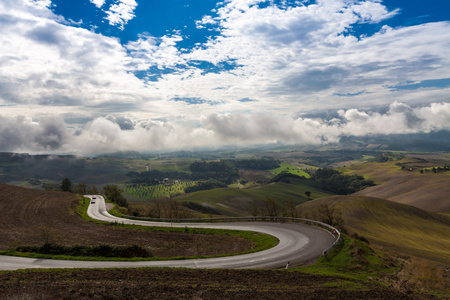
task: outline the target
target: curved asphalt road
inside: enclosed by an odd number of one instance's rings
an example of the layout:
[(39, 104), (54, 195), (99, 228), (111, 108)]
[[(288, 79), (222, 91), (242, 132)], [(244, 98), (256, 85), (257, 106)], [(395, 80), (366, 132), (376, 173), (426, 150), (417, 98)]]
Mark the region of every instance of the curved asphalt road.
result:
[(168, 223), (140, 221), (118, 218), (111, 215), (107, 212), (103, 196), (86, 196), (90, 198), (96, 197), (95, 204), (89, 204), (88, 215), (92, 218), (104, 221), (112, 222), (116, 221), (121, 223), (148, 226), (165, 226), (197, 228), (214, 228), (253, 231), (269, 234), (279, 239), (279, 244), (271, 249), (255, 253), (233, 256), (213, 258), (157, 261), (125, 262), (81, 261), (36, 259), (7, 256), (0, 256), (0, 270), (11, 270), (37, 268), (85, 268), (162, 267), (207, 268), (284, 268), (288, 262), (292, 265), (313, 261), (321, 255), (323, 251), (333, 244), (335, 239), (331, 233), (317, 227), (294, 223), (255, 222), (233, 223)]

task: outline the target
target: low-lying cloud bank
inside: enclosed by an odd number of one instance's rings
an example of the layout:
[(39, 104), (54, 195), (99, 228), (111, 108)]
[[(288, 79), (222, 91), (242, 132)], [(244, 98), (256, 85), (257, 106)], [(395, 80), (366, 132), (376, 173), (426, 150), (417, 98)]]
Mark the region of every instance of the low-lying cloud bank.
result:
[(90, 154), (132, 150), (139, 151), (149, 151), (187, 149), (195, 149), (207, 147), (217, 147), (229, 145), (244, 146), (259, 144), (274, 144), (317, 145), (338, 142), (343, 136), (359, 136), (422, 133), (444, 130), (450, 130), (450, 103), (433, 103), (428, 106), (413, 108), (403, 103), (393, 102), (385, 113), (363, 111), (358, 109), (338, 110), (338, 117), (331, 119), (282, 117), (272, 114), (260, 114), (246, 115), (234, 113), (221, 115), (213, 114), (202, 118), (199, 125), (192, 125), (192, 122), (165, 122), (150, 120), (135, 120), (126, 116), (109, 116), (97, 118), (79, 128), (72, 128), (59, 118), (43, 118), (35, 121), (27, 117), (0, 117), (0, 151), (39, 153), (55, 153)]

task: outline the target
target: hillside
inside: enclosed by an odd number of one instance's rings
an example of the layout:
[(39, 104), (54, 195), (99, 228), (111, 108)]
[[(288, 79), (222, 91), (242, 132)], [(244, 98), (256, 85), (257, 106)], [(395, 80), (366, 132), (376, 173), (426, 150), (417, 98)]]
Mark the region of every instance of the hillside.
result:
[(135, 244), (146, 248), (151, 246), (153, 255), (159, 257), (190, 256), (202, 255), (206, 256), (220, 254), (238, 253), (252, 248), (251, 242), (234, 236), (224, 235), (194, 234), (179, 232), (146, 231), (125, 229), (115, 226), (97, 224), (83, 220), (75, 211), (80, 199), (73, 194), (60, 192), (52, 192), (35, 190), (0, 184), (0, 210), (2, 214), (0, 221), (0, 250), (6, 250), (19, 245), (42, 245), (47, 241), (69, 246), (76, 245), (92, 245), (107, 244), (117, 246), (123, 246)]
[[(450, 213), (450, 203), (449, 199), (450, 191), (450, 172), (436, 173), (429, 172), (421, 173), (414, 167), (418, 166), (431, 169), (436, 164), (430, 163), (425, 163), (413, 158), (406, 158), (399, 161), (390, 161), (382, 163), (368, 163), (350, 167), (343, 169), (346, 174), (357, 174), (365, 177), (365, 178), (374, 180), (378, 185), (367, 188), (355, 194), (386, 199), (400, 203), (412, 205), (419, 208), (435, 212)], [(400, 164), (413, 166), (414, 171), (402, 170)]]
[(377, 198), (362, 196), (336, 196), (319, 199), (302, 204), (299, 208), (303, 214), (320, 218), (317, 212), (320, 205), (327, 204), (341, 214), (345, 222), (345, 228), (351, 233), (355, 233), (368, 239), (372, 243), (402, 253), (410, 254), (450, 266), (450, 217), (427, 211), (411, 206)]
[(195, 192), (191, 194), (181, 196), (181, 200), (200, 204), (206, 207), (211, 207), (216, 211), (223, 215), (230, 216), (247, 216), (251, 215), (250, 209), (255, 205), (258, 207), (260, 215), (263, 208), (263, 202), (269, 198), (274, 198), (282, 208), (291, 200), (296, 205), (307, 201), (306, 191), (310, 191), (312, 199), (332, 195), (332, 193), (321, 190), (315, 187), (312, 181), (290, 178), (290, 183), (278, 182), (254, 188), (245, 189), (229, 188), (223, 188), (204, 191)]

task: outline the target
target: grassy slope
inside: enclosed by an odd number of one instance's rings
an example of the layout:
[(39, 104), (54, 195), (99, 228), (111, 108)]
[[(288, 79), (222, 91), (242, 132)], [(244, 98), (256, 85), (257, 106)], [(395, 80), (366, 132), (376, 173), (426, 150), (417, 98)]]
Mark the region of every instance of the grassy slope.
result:
[(300, 176), (304, 176), (306, 178), (310, 178), (310, 175), (299, 168), (293, 165), (282, 163), (279, 168), (273, 169), (269, 171), (276, 175), (282, 172), (286, 172)]
[(408, 158), (400, 161), (391, 161), (383, 163), (368, 163), (343, 169), (346, 174), (357, 174), (373, 180), (379, 185), (371, 187), (357, 193), (358, 195), (362, 195), (386, 199), (401, 203), (412, 205), (427, 210), (437, 212), (446, 213), (450, 213), (450, 201), (447, 200), (450, 193), (450, 172), (442, 173), (430, 173), (420, 174), (418, 171), (414, 172), (402, 171), (400, 166), (395, 164), (402, 162), (414, 161), (414, 159)]
[(450, 217), (422, 210), (412, 206), (376, 198), (361, 196), (337, 196), (319, 199), (306, 203), (300, 206), (301, 211), (313, 214), (321, 203), (326, 203), (340, 211), (345, 222), (345, 226), (350, 232), (354, 232), (366, 238), (372, 243), (400, 252), (409, 254), (424, 258), (450, 266)]
[(305, 191), (311, 191), (311, 198), (327, 197), (333, 194), (318, 189), (313, 186), (311, 182), (304, 180), (292, 179), (290, 184), (280, 182), (267, 185), (256, 188), (246, 189), (224, 188), (196, 192), (182, 198), (185, 201), (189, 201), (213, 206), (216, 210), (225, 215), (232, 216), (249, 216), (248, 207), (253, 201), (259, 202), (262, 208), (262, 202), (268, 198), (275, 198), (281, 206), (285, 205), (288, 201), (292, 200), (296, 205), (307, 201)]

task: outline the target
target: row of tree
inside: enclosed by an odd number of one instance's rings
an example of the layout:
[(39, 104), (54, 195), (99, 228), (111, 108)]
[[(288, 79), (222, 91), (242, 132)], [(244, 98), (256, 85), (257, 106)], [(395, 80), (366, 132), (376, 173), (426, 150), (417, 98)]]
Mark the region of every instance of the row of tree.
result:
[(364, 177), (357, 175), (344, 175), (340, 172), (336, 170), (325, 168), (318, 168), (310, 179), (315, 181), (320, 189), (332, 192), (339, 195), (344, 195), (351, 194), (370, 186), (374, 185), (374, 181), (364, 179)]
[[(83, 182), (80, 182), (75, 185), (73, 185), (70, 179), (66, 177), (64, 178), (63, 178), (61, 183), (59, 187), (61, 191), (66, 192), (71, 192), (83, 195), (86, 194), (96, 194), (99, 192), (96, 186), (94, 185), (89, 185)], [(47, 185), (43, 187), (47, 190), (54, 190), (54, 186), (50, 185)]]
[(143, 172), (130, 172), (125, 175), (131, 178), (130, 182), (136, 184), (142, 184), (153, 185), (158, 184), (164, 178), (168, 178), (180, 180), (209, 180), (211, 179), (220, 181), (226, 184), (230, 184), (239, 178), (239, 169), (268, 170), (278, 168), (280, 165), (280, 161), (269, 158), (263, 158), (259, 159), (231, 159), (216, 161), (201, 161), (190, 164), (189, 168), (189, 172), (150, 170)]
[[(61, 191), (66, 192), (71, 192), (80, 194), (84, 195), (85, 194), (97, 194), (98, 191), (94, 184), (89, 187), (86, 183), (79, 183), (74, 187), (72, 187), (72, 181), (68, 178), (63, 178), (60, 187)], [(111, 201), (123, 207), (128, 207), (128, 203), (127, 199), (123, 196), (122, 191), (117, 185), (108, 185), (103, 188), (103, 194)]]

